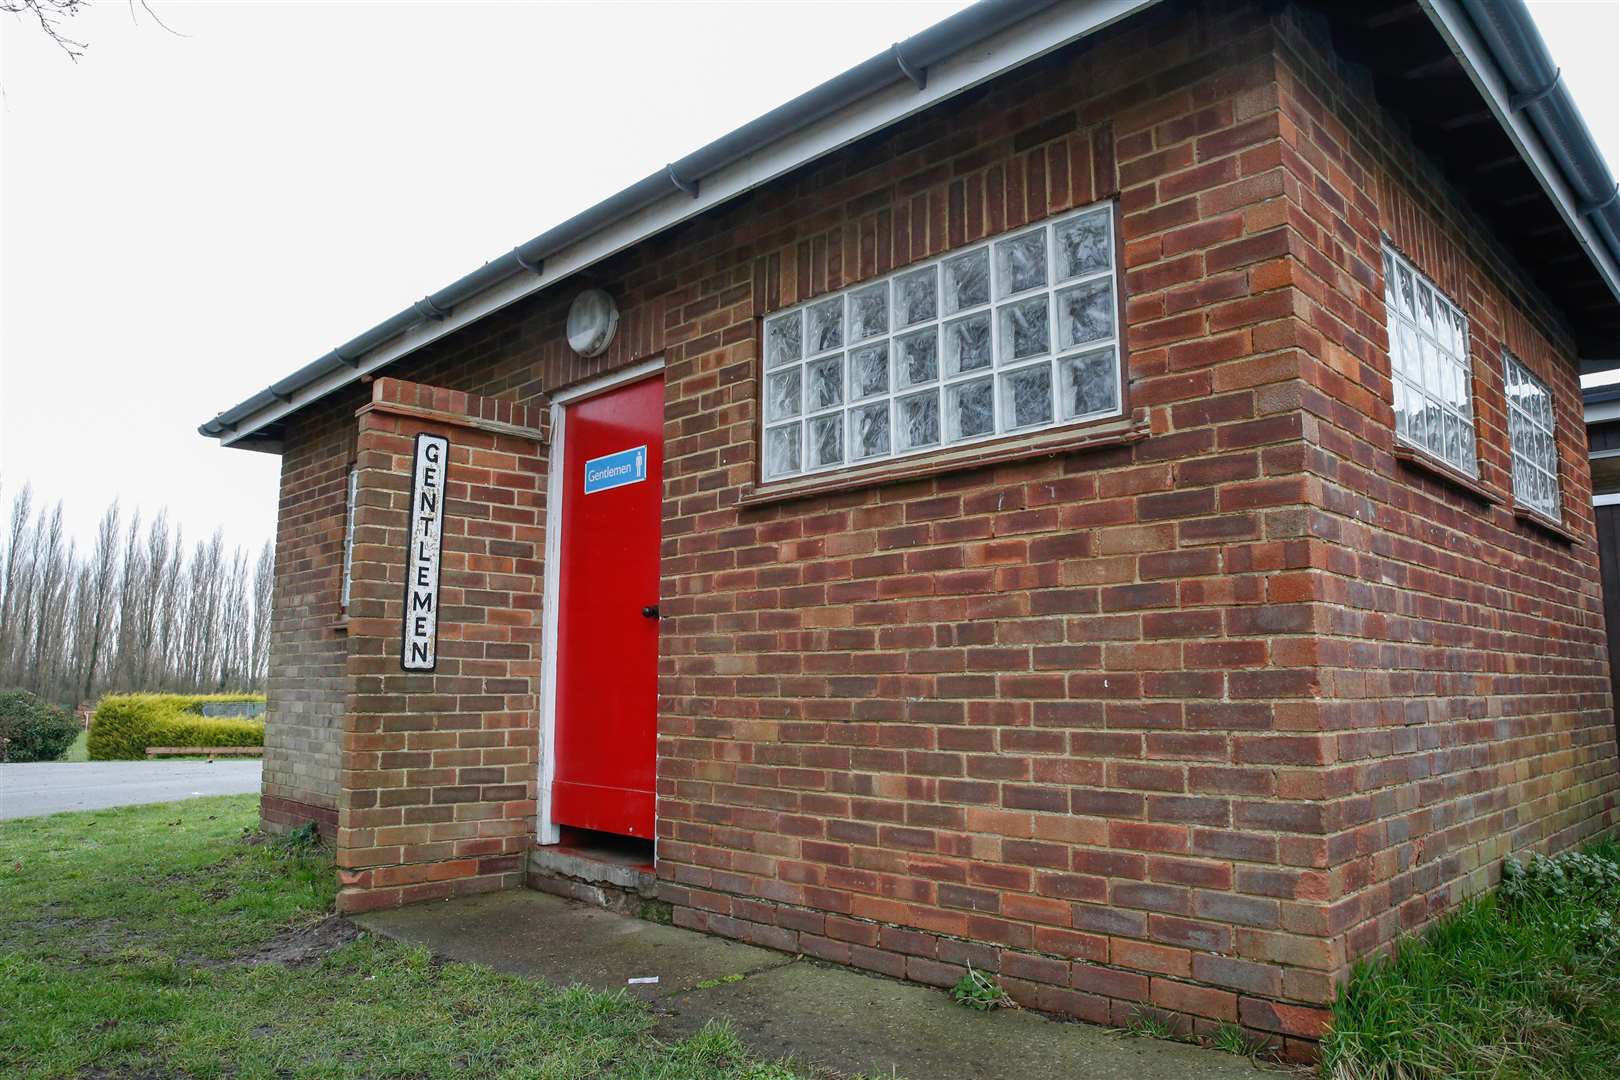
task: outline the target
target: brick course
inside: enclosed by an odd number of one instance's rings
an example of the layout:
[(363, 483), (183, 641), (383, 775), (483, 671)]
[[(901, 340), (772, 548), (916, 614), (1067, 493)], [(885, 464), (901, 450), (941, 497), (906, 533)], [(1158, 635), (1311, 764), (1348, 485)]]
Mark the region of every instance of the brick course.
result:
[[(659, 889), (679, 924), (942, 986), (971, 961), (1031, 1006), (1116, 1024), (1149, 1007), (1200, 1030), (1233, 1020), (1306, 1053), (1348, 962), (1489, 882), (1509, 850), (1563, 848), (1617, 820), (1615, 760), (1573, 352), (1557, 315), (1372, 97), (1364, 75), (1334, 58), (1325, 26), (1293, 6), (1168, 3), (859, 143), (421, 351), (372, 387), (379, 402), (456, 388), (455, 410), (508, 409), (536, 428), (547, 392), (655, 355), (666, 361), (658, 830)], [(754, 500), (759, 316), (1065, 209), (1117, 199), (1128, 352), (1128, 419), (1098, 445), (773, 503)], [(358, 419), (364, 522), (350, 630), (339, 819), (346, 906), (361, 907), (513, 884), (532, 825), (544, 450), (495, 442), (458, 452), (506, 454), (500, 484), (471, 484), (452, 511), (462, 604), (441, 646), (454, 669), (426, 678), (397, 671), (406, 436), (438, 427), (374, 409)], [(1381, 228), (1470, 315), (1483, 489), (1510, 492), (1498, 346), (1504, 341), (1556, 390), (1571, 543), (1394, 456), (1378, 242)], [(362, 398), (312, 412), (288, 431), (277, 595), (303, 613), (278, 612), (270, 726), (294, 722), (295, 692), (334, 710), (334, 682), (311, 660), (322, 580), (333, 600), (330, 479)], [(592, 362), (570, 354), (560, 332), (566, 301), (586, 283), (610, 289), (623, 315), (613, 348)], [(499, 542), (523, 545), (512, 566), (475, 563)]]

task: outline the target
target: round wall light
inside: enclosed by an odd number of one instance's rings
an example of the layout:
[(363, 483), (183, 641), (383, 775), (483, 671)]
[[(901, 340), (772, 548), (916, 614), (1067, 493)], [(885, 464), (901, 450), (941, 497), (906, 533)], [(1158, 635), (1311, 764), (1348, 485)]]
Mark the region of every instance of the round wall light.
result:
[(608, 293), (598, 288), (581, 292), (571, 303), (566, 320), (566, 333), (570, 347), (580, 356), (588, 358), (598, 356), (607, 349), (614, 337), (619, 316), (616, 304)]

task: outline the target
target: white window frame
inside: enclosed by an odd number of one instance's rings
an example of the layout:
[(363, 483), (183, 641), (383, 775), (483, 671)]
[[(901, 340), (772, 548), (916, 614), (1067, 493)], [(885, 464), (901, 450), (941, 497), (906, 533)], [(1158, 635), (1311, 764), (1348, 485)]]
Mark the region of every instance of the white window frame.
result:
[[(1473, 478), (1478, 478), (1477, 412), (1475, 407), (1469, 344), (1469, 323), (1466, 314), (1385, 239), (1383, 244), (1384, 290), (1397, 440), (1449, 468)], [(1437, 438), (1432, 426), (1438, 420), (1441, 426)]]
[[(1550, 387), (1511, 352), (1502, 351), (1504, 392), (1508, 408), (1508, 430), (1511, 456), (1514, 499), (1517, 504), (1553, 521), (1562, 521), (1556, 406)], [(1527, 407), (1527, 397), (1538, 391), (1545, 402), (1544, 409)], [(1540, 497), (1533, 488), (1538, 478), (1548, 483), (1550, 498)]]
[(340, 607), (346, 613), (349, 607), (351, 595), (353, 555), (358, 481), (358, 468), (352, 465), (348, 472), (346, 482), (346, 500), (345, 529), (343, 545), (342, 574), (340, 597)]
[[(1023, 227), (775, 312), (765, 318), (762, 335), (758, 401), (761, 415), (760, 476), (766, 486), (895, 460), (914, 458), (988, 441), (1093, 422), (1122, 415), (1125, 405), (1122, 335), (1123, 306), (1119, 288), (1120, 261), (1113, 201), (1105, 200)], [(1111, 352), (1113, 359), (1113, 405), (1064, 418), (1062, 361)], [(1106, 288), (1111, 314), (1110, 334), (1063, 347), (1057, 311), (1059, 296), (1081, 287), (1098, 296)], [(1066, 224), (1087, 217), (1105, 224), (1107, 265), (1058, 280), (1058, 233)], [(1026, 357), (1003, 358), (1002, 313), (1037, 297), (1046, 300), (1047, 348)], [(947, 373), (946, 327), (956, 322), (989, 316), (991, 363), (954, 374)], [(947, 402), (953, 390), (989, 377), (993, 428), (981, 433), (951, 437)], [(983, 252), (989, 265), (987, 301), (946, 311), (945, 267)], [(1050, 388), (1050, 419), (1018, 425), (1011, 416), (1006, 383), (1019, 373), (1046, 370)], [(1041, 236), (1046, 264), (1046, 283), (1014, 291), (1004, 282), (998, 253), (1032, 236)], [(931, 392), (938, 407), (937, 438), (929, 444), (900, 448), (902, 401)], [(934, 378), (901, 387), (901, 339), (931, 329), (935, 334)], [(856, 458), (855, 413), (881, 403), (887, 406), (889, 445), (887, 451)], [(922, 274), (934, 275), (934, 315), (901, 325), (898, 282)], [(852, 342), (854, 307), (851, 298), (875, 289), (886, 290), (888, 327), (880, 333)], [(888, 346), (887, 389), (867, 395), (855, 394), (855, 354), (881, 342)], [(841, 460), (812, 465), (810, 433), (812, 422), (841, 416)], [(840, 401), (812, 408), (809, 369), (836, 357), (842, 360)], [(843, 329), (837, 346), (814, 351), (809, 341), (812, 309), (838, 304)], [(799, 468), (772, 473), (769, 452), (773, 433), (796, 425)], [(791, 372), (798, 376), (798, 412), (770, 415), (772, 379)], [(777, 325), (797, 323), (799, 338), (798, 358), (775, 362), (784, 353), (773, 349)]]

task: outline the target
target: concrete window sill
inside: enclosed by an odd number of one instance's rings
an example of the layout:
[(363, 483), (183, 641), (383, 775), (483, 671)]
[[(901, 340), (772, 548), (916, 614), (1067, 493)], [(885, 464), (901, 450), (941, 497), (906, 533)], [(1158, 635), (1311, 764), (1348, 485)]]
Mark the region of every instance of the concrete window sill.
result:
[(1477, 479), (1467, 475), (1422, 451), (1397, 443), (1393, 450), (1394, 457), (1405, 466), (1419, 472), (1424, 472), (1469, 495), (1489, 505), (1501, 505), (1505, 500)]
[(1514, 517), (1518, 520), (1573, 545), (1583, 544), (1584, 540), (1580, 535), (1563, 524), (1533, 509), (1515, 502), (1511, 505)]
[(745, 507), (769, 505), (778, 503), (1035, 458), (1127, 445), (1147, 439), (1150, 427), (1144, 418), (1133, 417), (1108, 421), (1081, 427), (1056, 429), (938, 452), (925, 457), (884, 461), (871, 466), (753, 487), (741, 497), (738, 504)]

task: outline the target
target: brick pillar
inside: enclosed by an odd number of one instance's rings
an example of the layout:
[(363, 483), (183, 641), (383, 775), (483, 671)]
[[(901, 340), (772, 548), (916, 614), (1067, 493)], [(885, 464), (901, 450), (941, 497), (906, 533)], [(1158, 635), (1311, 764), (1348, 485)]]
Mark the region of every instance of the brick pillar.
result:
[[(372, 399), (358, 414), (357, 468), (359, 475), (349, 628), (349, 691), (344, 719), (338, 801), (339, 909), (352, 912), (519, 885), (535, 826), (545, 458), (538, 426), (539, 409), (385, 377), (374, 382)], [(404, 672), (400, 662), (404, 574), (414, 437), (423, 432), (448, 438), (436, 670)]]

